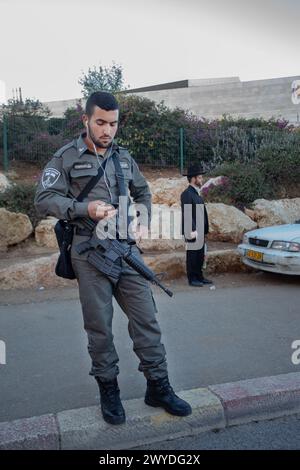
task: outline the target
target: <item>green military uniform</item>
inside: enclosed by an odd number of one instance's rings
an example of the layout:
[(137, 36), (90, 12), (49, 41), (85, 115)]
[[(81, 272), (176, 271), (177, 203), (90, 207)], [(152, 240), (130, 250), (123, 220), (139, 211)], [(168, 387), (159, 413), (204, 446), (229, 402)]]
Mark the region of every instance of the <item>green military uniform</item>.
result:
[[(35, 207), (41, 216), (52, 216), (62, 219), (66, 219), (76, 226), (71, 251), (72, 265), (78, 282), (85, 329), (88, 336), (88, 350), (92, 360), (92, 366), (90, 374), (98, 377), (102, 380), (112, 380), (119, 374), (118, 364), (119, 359), (113, 343), (112, 324), (113, 312), (112, 299), (113, 295), (128, 318), (128, 330), (133, 343), (133, 348), (140, 361), (139, 368), (147, 379), (157, 379), (167, 376), (166, 352), (161, 340), (161, 332), (156, 317), (157, 310), (149, 283), (124, 262), (122, 262), (122, 274), (118, 283), (115, 287), (108, 279), (87, 261), (87, 254), (78, 255), (74, 246), (90, 237), (80, 235), (81, 224), (79, 218), (88, 217), (88, 201), (101, 200), (110, 204), (118, 203), (119, 193), (114, 164), (111, 157), (114, 153), (118, 156), (124, 176), (126, 189), (135, 203), (145, 204), (150, 217), (151, 211), (151, 194), (147, 183), (138, 166), (127, 150), (114, 144), (108, 149), (103, 157), (99, 155), (99, 160), (107, 158), (105, 174), (81, 203), (76, 198), (91, 178), (98, 173), (99, 164), (96, 156), (89, 151), (84, 141), (85, 133), (79, 137), (57, 151), (45, 168), (35, 196)], [(132, 251), (137, 257), (141, 256), (137, 246), (133, 244)]]

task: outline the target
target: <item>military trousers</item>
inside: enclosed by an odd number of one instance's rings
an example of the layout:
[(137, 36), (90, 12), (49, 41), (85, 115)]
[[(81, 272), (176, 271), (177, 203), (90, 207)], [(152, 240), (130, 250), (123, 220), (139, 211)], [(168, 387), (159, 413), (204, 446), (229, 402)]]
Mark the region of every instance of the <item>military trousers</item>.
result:
[[(85, 255), (78, 255), (74, 248), (77, 243), (84, 240), (84, 236), (79, 238), (75, 234), (71, 252), (72, 265), (78, 282), (80, 300), (82, 308), (84, 327), (87, 333), (88, 341), (88, 349), (92, 362), (91, 375), (96, 376), (103, 380), (111, 380), (119, 374), (119, 358), (113, 341), (114, 337), (112, 330), (113, 308), (113, 296), (128, 318), (128, 331), (133, 344), (133, 350), (139, 359), (138, 370), (142, 372), (147, 379), (155, 379), (164, 377), (168, 374), (165, 348), (161, 341), (161, 331), (156, 317), (157, 311), (151, 288), (149, 282), (136, 272), (123, 261), (122, 266), (122, 274), (116, 286), (111, 281), (88, 262)], [(137, 256), (141, 256), (137, 246), (132, 246), (133, 253)]]

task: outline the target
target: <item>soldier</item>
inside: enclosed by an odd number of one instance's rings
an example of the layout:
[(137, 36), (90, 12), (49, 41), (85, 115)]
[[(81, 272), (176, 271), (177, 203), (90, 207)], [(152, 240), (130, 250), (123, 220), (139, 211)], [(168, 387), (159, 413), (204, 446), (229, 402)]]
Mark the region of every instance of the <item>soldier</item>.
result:
[[(206, 208), (203, 199), (200, 194), (200, 189), (202, 185), (203, 179), (202, 175), (205, 173), (201, 165), (191, 165), (188, 170), (187, 177), (189, 184), (188, 188), (181, 194), (182, 224), (182, 233), (184, 236), (187, 243), (186, 256), (186, 268), (189, 285), (196, 287), (201, 287), (205, 284), (212, 284), (212, 281), (204, 277), (202, 270), (204, 260), (205, 248), (205, 243), (201, 242), (200, 246), (192, 246), (200, 239), (204, 241), (204, 236), (209, 232), (209, 223)], [(192, 231), (187, 234), (187, 227), (185, 227), (185, 213), (191, 208), (191, 224)], [(204, 211), (203, 212), (197, 211), (197, 207), (203, 207)], [(197, 229), (198, 227), (205, 232), (203, 233), (198, 233)], [(201, 221), (197, 220), (200, 215), (205, 218)]]
[[(41, 216), (52, 216), (70, 221), (74, 227), (74, 234), (71, 251), (72, 266), (78, 283), (85, 329), (88, 337), (88, 349), (92, 362), (90, 374), (95, 377), (99, 387), (101, 408), (104, 420), (112, 424), (120, 424), (125, 422), (125, 412), (121, 402), (117, 378), (119, 371), (118, 365), (119, 359), (113, 342), (112, 325), (113, 312), (112, 299), (113, 295), (128, 318), (128, 330), (133, 343), (133, 349), (140, 361), (138, 369), (142, 372), (147, 380), (145, 403), (151, 406), (160, 406), (170, 413), (179, 416), (186, 416), (192, 412), (190, 405), (178, 397), (169, 383), (165, 348), (161, 341), (161, 331), (156, 318), (157, 310), (151, 289), (148, 282), (123, 261), (121, 277), (116, 286), (87, 261), (87, 254), (78, 254), (75, 248), (78, 243), (88, 240), (91, 235), (80, 222), (81, 218), (88, 217), (96, 221), (115, 216), (115, 208), (118, 203), (119, 191), (115, 168), (112, 156), (116, 155), (120, 162), (127, 190), (135, 203), (145, 204), (150, 218), (151, 211), (151, 194), (147, 183), (138, 166), (127, 150), (117, 145), (113, 140), (118, 129), (119, 109), (118, 103), (112, 94), (105, 92), (95, 92), (87, 100), (83, 121), (86, 131), (56, 152), (45, 168), (35, 197), (35, 207)], [(82, 202), (75, 199), (92, 177), (98, 173), (98, 169), (105, 162), (106, 166), (102, 176)], [(136, 235), (137, 240), (148, 230), (148, 226), (141, 226)], [(141, 256), (137, 245), (133, 245), (132, 252), (137, 256)]]

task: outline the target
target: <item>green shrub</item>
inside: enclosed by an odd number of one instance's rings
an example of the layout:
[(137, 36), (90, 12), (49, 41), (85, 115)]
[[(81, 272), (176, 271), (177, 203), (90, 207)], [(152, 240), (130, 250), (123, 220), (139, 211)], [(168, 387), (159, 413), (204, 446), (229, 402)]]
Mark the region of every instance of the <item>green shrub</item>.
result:
[(120, 124), (117, 136), (117, 140), (120, 145), (127, 147), (138, 163), (144, 163), (153, 166), (179, 166), (179, 132), (180, 128), (184, 128), (184, 145), (185, 161), (186, 165), (199, 161), (199, 154), (202, 160), (209, 161), (213, 156), (211, 145), (211, 138), (207, 129), (209, 126), (208, 121), (200, 119), (188, 112), (180, 108), (170, 109), (162, 102), (158, 104), (151, 100), (138, 96), (122, 95), (117, 97), (120, 103)]
[[(300, 192), (300, 132), (286, 130), (273, 133), (257, 132), (257, 136), (264, 136), (252, 154), (251, 159), (247, 159), (246, 147), (243, 148), (243, 139), (225, 139), (223, 162), (209, 173), (213, 176), (221, 175), (229, 177), (229, 183), (228, 187), (215, 188), (209, 192), (207, 200), (214, 202), (232, 201), (235, 205), (242, 204), (248, 204), (258, 198), (266, 198), (295, 197), (295, 193)], [(236, 128), (234, 137), (245, 135), (246, 130)], [(226, 134), (233, 136), (232, 129)], [(234, 150), (230, 156), (230, 148)]]
[(0, 194), (0, 207), (3, 207), (9, 211), (14, 212), (20, 212), (26, 214), (30, 219), (34, 227), (36, 226), (40, 219), (37, 214), (34, 207), (34, 200), (36, 189), (36, 184), (22, 183), (24, 184), (15, 184), (10, 187), (4, 192)]
[(276, 190), (276, 187), (283, 185), (287, 187), (292, 184), (298, 183), (300, 186), (300, 135), (296, 133), (289, 134), (283, 134), (275, 141), (266, 145), (261, 146), (257, 154), (257, 158), (260, 163), (261, 170), (265, 175), (270, 185)]
[(224, 187), (216, 188), (209, 192), (209, 200), (212, 202), (214, 195), (219, 200), (214, 202), (221, 202), (222, 196), (236, 205), (243, 204), (245, 205), (250, 203), (259, 198), (271, 198), (274, 196), (274, 192), (265, 174), (261, 170), (258, 164), (235, 162), (229, 162), (219, 166), (217, 169), (211, 172), (211, 176), (217, 176), (221, 175), (229, 177), (229, 184)]
[(129, 150), (138, 163), (143, 163), (158, 166), (178, 165), (178, 146), (179, 128), (184, 121), (184, 111), (180, 111), (176, 110), (172, 112), (162, 104), (156, 104), (154, 101), (136, 96), (122, 96), (118, 97), (120, 104), (120, 124), (117, 136), (117, 142)]
[(214, 203), (223, 203), (229, 205), (236, 205), (236, 201), (234, 201), (231, 195), (229, 190), (229, 186), (228, 185), (225, 187), (221, 186), (217, 186), (210, 189), (207, 193), (208, 194), (204, 196), (205, 202)]

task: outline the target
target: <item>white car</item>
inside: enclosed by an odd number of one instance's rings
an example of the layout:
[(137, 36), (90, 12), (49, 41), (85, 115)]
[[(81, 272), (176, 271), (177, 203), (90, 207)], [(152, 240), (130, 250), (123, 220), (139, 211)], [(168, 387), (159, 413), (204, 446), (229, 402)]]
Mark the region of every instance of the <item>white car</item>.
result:
[(242, 244), (238, 245), (238, 251), (242, 256), (242, 261), (247, 265), (257, 269), (284, 274), (296, 275), (300, 275), (300, 219), (293, 224), (277, 225), (258, 229), (247, 232), (244, 235)]

